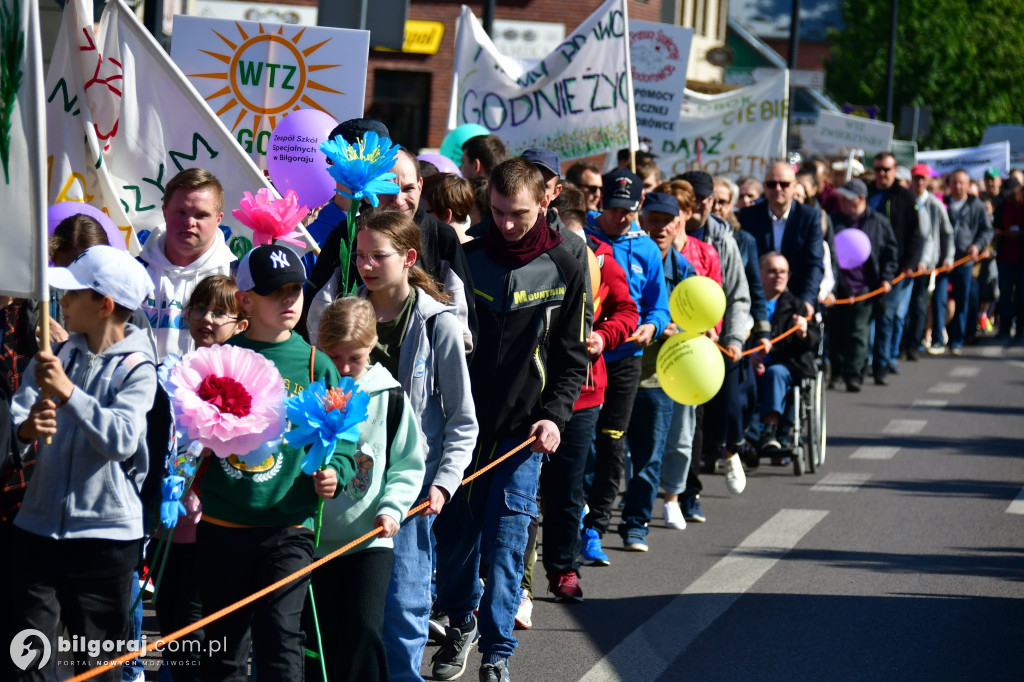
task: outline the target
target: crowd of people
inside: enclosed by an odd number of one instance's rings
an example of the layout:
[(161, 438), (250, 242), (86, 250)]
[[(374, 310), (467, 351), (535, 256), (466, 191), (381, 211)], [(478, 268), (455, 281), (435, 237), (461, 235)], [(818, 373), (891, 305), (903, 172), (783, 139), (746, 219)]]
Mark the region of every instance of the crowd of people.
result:
[[(650, 154), (620, 154), (619, 168), (606, 172), (588, 161), (564, 167), (554, 151), (536, 148), (509, 158), (499, 138), (482, 134), (463, 145), (459, 174), (443, 173), (402, 148), (392, 168), (398, 192), (359, 204), (339, 192), (307, 227), (323, 250), (311, 259), (280, 243), (256, 247), (237, 262), (219, 230), (226, 198), (217, 179), (202, 169), (184, 170), (167, 183), (163, 203), (165, 226), (151, 235), (138, 260), (108, 245), (102, 227), (85, 214), (63, 220), (51, 238), (50, 284), (62, 292), (54, 313), (52, 350), (37, 348), (38, 302), (4, 299), (1, 355), (9, 430), (2, 430), (0, 540), (6, 555), (0, 579), (10, 597), (2, 616), (4, 642), (29, 627), (56, 641), (63, 630), (87, 640), (138, 640), (141, 614), (137, 596), (147, 534), (171, 536), (154, 603), (161, 633), (180, 629), (285, 577), (374, 530), (376, 534), (316, 570), (187, 636), (198, 646), (167, 648), (160, 679), (187, 680), (260, 680), (418, 680), (429, 643), (433, 678), (447, 681), (463, 675), (472, 645), (483, 654), (479, 680), (509, 680), (517, 628), (531, 628), (537, 559), (555, 602), (581, 602), (583, 568), (610, 565), (605, 549), (612, 525), (625, 550), (646, 553), (660, 489), (663, 526), (678, 530), (707, 520), (700, 499), (702, 474), (723, 473), (730, 493), (741, 494), (762, 457), (783, 466), (794, 440), (786, 404), (793, 384), (825, 367), (832, 387), (860, 392), (867, 376), (882, 387), (921, 353), (957, 355), (981, 333), (1024, 341), (1020, 226), (1024, 213), (1024, 176), (988, 171), (980, 187), (961, 169), (942, 179), (921, 163), (906, 171), (884, 152), (859, 173), (823, 159), (771, 164), (760, 178), (716, 178), (696, 169), (666, 179)], [(174, 531), (151, 530), (139, 495), (150, 470), (158, 376), (189, 351), (224, 344), (250, 349), (274, 363), (293, 396), (320, 380), (330, 389), (349, 376), (371, 401), (356, 444), (339, 441), (325, 468), (305, 475), (297, 448), (281, 442), (264, 461), (204, 455)], [(721, 390), (701, 407), (677, 404), (660, 388), (657, 352), (680, 329), (670, 316), (669, 295), (678, 283), (694, 275), (713, 279), (726, 295), (725, 316), (707, 333), (722, 349), (727, 366)], [(870, 239), (870, 254), (856, 266), (840, 267), (835, 236), (856, 227)], [(355, 118), (332, 131), (354, 145), (369, 131), (389, 137), (382, 122)], [(103, 680), (142, 679), (138, 663), (106, 672)], [(55, 663), (42, 670), (3, 670), (15, 679), (45, 679)], [(75, 662), (81, 670), (111, 654), (100, 651)], [(350, 211), (358, 215), (353, 243), (346, 228)]]

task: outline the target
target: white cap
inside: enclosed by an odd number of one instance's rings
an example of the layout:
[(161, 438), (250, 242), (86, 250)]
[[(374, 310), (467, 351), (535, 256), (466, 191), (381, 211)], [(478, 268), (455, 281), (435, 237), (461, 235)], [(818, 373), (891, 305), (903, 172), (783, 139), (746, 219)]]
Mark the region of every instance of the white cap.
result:
[(144, 266), (125, 251), (107, 245), (98, 245), (86, 249), (67, 268), (57, 267), (48, 267), (48, 282), (51, 287), (66, 290), (90, 289), (104, 296), (109, 296), (118, 304), (130, 310), (137, 310), (154, 287)]

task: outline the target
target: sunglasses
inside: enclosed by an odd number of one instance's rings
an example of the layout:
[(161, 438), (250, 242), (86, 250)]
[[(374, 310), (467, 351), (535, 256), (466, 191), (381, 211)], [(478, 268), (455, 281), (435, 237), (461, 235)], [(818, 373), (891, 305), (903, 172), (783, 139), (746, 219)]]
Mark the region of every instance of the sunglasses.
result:
[(789, 187), (792, 183), (788, 181), (765, 181), (764, 186), (768, 189), (785, 189)]
[(588, 193), (596, 193), (602, 190), (602, 186), (590, 185), (582, 185), (578, 187), (582, 191)]
[(882, 172), (886, 173), (891, 172), (895, 170), (895, 166), (889, 167), (877, 166), (872, 169), (877, 173), (882, 173)]

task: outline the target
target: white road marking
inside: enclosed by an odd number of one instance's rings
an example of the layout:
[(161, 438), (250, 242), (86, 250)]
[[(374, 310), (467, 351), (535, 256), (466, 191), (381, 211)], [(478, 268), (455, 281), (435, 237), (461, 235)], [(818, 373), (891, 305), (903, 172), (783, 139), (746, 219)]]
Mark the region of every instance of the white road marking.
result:
[(834, 472), (826, 475), (809, 489), (813, 492), (856, 492), (859, 487), (865, 483), (871, 478), (871, 474)]
[(1024, 362), (1013, 360), (1015, 361), (1009, 361), (1008, 364), (1009, 364), (1024, 368)]
[(958, 394), (966, 387), (966, 383), (946, 382), (939, 382), (929, 389), (929, 393), (946, 394)]
[(783, 509), (771, 518), (646, 622), (630, 634), (582, 677), (581, 682), (644, 682), (658, 679), (699, 635), (724, 613), (812, 529), (827, 515), (828, 511)]
[(849, 458), (853, 459), (880, 460), (891, 460), (900, 448), (889, 446), (861, 446), (854, 451)]
[(981, 368), (973, 366), (957, 366), (950, 371), (949, 376), (955, 378), (972, 378), (978, 376)]
[(934, 399), (916, 399), (912, 401), (911, 408), (936, 409), (945, 408), (948, 404), (948, 400)]
[(999, 346), (986, 346), (980, 349), (980, 353), (982, 357), (1000, 357), (1003, 353), (1003, 348)]
[(883, 428), (882, 433), (892, 435), (912, 435), (920, 433), (927, 424), (927, 420), (903, 419), (893, 419)]
[(1011, 503), (1006, 510), (1006, 513), (1016, 514), (1020, 514), (1024, 515), (1024, 489), (1023, 489)]

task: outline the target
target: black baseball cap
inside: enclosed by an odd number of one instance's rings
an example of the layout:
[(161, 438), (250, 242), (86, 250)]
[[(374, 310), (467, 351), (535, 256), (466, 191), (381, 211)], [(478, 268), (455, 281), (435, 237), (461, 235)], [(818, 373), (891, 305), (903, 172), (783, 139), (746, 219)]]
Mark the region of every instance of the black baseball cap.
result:
[(659, 192), (649, 192), (645, 196), (641, 210), (646, 213), (652, 211), (665, 213), (674, 216), (678, 215), (679, 211), (679, 204), (676, 195)]
[(236, 278), (239, 291), (252, 291), (258, 295), (265, 296), (288, 284), (299, 282), (308, 283), (305, 270), (299, 255), (289, 247), (278, 244), (258, 246), (245, 255), (238, 266)]
[(602, 207), (606, 209), (611, 208), (625, 209), (632, 212), (638, 210), (643, 194), (643, 186), (641, 178), (627, 169), (618, 169), (603, 176)]
[(381, 122), (377, 120), (368, 118), (357, 118), (344, 121), (338, 125), (331, 131), (329, 139), (334, 140), (339, 134), (351, 145), (356, 144), (366, 132), (373, 131), (380, 137), (385, 137), (390, 139), (390, 134), (387, 127)]
[(695, 195), (705, 197), (712, 196), (714, 191), (714, 184), (712, 176), (704, 171), (696, 170), (684, 172), (678, 178), (687, 182), (692, 186)]
[(522, 158), (536, 166), (541, 170), (547, 170), (556, 177), (560, 177), (561, 174), (559, 158), (555, 152), (545, 148), (529, 148), (521, 154)]

